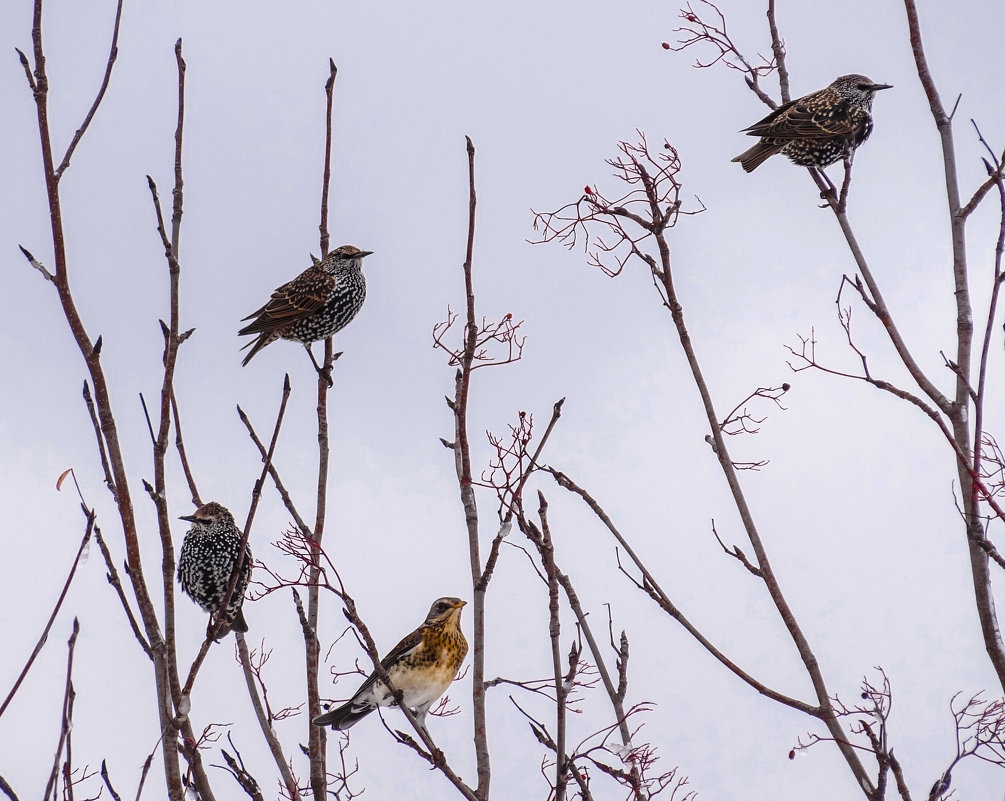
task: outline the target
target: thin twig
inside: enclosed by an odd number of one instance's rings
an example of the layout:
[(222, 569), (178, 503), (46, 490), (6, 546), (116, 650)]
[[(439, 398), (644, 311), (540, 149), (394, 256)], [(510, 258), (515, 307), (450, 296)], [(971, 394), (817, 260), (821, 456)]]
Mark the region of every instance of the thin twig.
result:
[[(251, 529), (265, 480), (277, 445), (291, 390), (289, 375), (285, 374), (281, 401), (269, 447), (266, 453), (262, 469), (253, 489), (251, 502), (245, 524), (239, 552), (242, 556), (235, 562), (226, 591), (219, 606), (219, 610), (226, 610), (235, 591), (238, 580), (245, 563), (249, 558), (247, 547)], [(216, 635), (228, 623), (222, 614), (216, 622)]]
[(42, 798), (47, 799), (54, 787), (58, 775), (60, 758), (72, 724), (72, 711), (73, 699), (75, 695), (72, 684), (72, 671), (74, 650), (77, 637), (79, 633), (79, 622), (75, 616), (72, 627), (72, 632), (67, 644), (68, 650), (66, 676), (62, 709), (60, 734), (52, 769)]
[[(95, 524), (96, 512), (85, 508), (86, 524), (84, 534), (66, 579), (52, 611), (33, 650), (13, 686), (0, 706), (1, 717), (16, 694), (38, 655), (44, 646), (56, 617), (62, 605), (74, 577), (82, 556), (89, 542)], [(71, 642), (75, 641), (75, 633)], [(76, 633), (76, 621), (74, 630)]]
[[(312, 538), (313, 563), (310, 570), (306, 624), (303, 628), (305, 651), (305, 674), (308, 716), (307, 749), (310, 765), (310, 785), (315, 801), (323, 801), (327, 788), (327, 733), (324, 728), (311, 725), (310, 721), (320, 713), (320, 695), (318, 682), (320, 670), (320, 647), (317, 636), (320, 606), (318, 553), (325, 531), (330, 453), (328, 418), (328, 396), (335, 356), (332, 336), (327, 336), (324, 343), (324, 368), (318, 371), (317, 400), (318, 454), (318, 470), (315, 523)], [(325, 146), (323, 154), (323, 179), (319, 226), (321, 255), (325, 258), (330, 239), (328, 217), (332, 152), (332, 122), (334, 111), (334, 89), (337, 71), (334, 61), (329, 59), (329, 75), (325, 83)]]
[[(274, 463), (270, 461), (269, 471), (280, 497), (300, 531), (308, 536), (312, 536), (311, 530), (298, 512), (288, 491), (282, 481)], [(263, 461), (267, 454), (267, 449), (257, 434), (252, 423), (242, 408), (238, 404), (237, 409), (239, 417), (247, 429), (250, 437), (258, 449)]]
[(477, 200), (475, 181), (475, 150), (471, 137), (465, 137), (468, 166), (468, 227), (463, 268), (465, 287), (465, 315), (464, 344), (455, 379), (455, 396), (450, 405), (455, 417), (454, 456), (461, 503), (465, 518), (473, 592), (472, 604), (473, 632), (472, 667), (472, 700), (476, 766), (478, 781), (474, 794), (480, 799), (488, 799), (491, 773), (485, 698), (485, 587), (480, 585), (483, 569), (480, 556), (478, 514), (472, 478), (470, 443), (467, 430), (468, 399), (478, 336), (473, 279), (473, 256)]
[(31, 266), (41, 273), (46, 280), (53, 283), (55, 282), (55, 275), (49, 272), (45, 266), (34, 257), (32, 253), (22, 246), (19, 245), (19, 248)]
[(149, 658), (153, 658), (149, 644), (144, 636), (134, 615), (120, 580), (109, 550), (102, 536), (100, 527), (95, 526), (95, 539), (99, 546), (107, 568), (106, 579), (113, 588), (118, 596), (126, 614), (130, 626), (141, 647)]
[(767, 16), (773, 54), (775, 63), (777, 67), (781, 99), (783, 104), (791, 101), (789, 77), (786, 62), (786, 55), (783, 41), (778, 31), (775, 8), (775, 0), (768, 0)]
[(268, 719), (255, 683), (255, 678), (251, 668), (251, 659), (243, 632), (235, 632), (241, 665), (250, 697), (262, 732), (275, 761), (281, 776), (289, 798), (294, 801), (301, 798), (296, 780), (293, 776), (281, 745)]
[(172, 387), (171, 400), (171, 407), (176, 435), (175, 444), (184, 475), (189, 488), (193, 505), (197, 507), (203, 505), (187, 456), (184, 444), (177, 401)]
[(334, 60), (329, 58), (330, 74), (325, 86), (326, 100), (326, 130), (325, 155), (322, 188), (320, 223), (319, 227), (321, 256), (322, 260), (327, 256), (330, 240), (328, 220), (329, 216), (329, 201), (331, 174), (332, 130), (333, 114), (333, 92), (338, 70)]
[(12, 801), (20, 801), (17, 795), (10, 785), (2, 775), (0, 775), (0, 788), (8, 797)]
[(101, 432), (101, 427), (88, 382), (84, 380), (82, 394), (90, 418), (97, 441), (99, 454), (106, 485), (115, 499), (116, 489), (110, 466), (104, 438)]
[(107, 60), (104, 74), (97, 94), (82, 123), (73, 136), (61, 161), (54, 174), (58, 182), (69, 165), (71, 157), (90, 124), (104, 96), (110, 81), (111, 74), (118, 53), (117, 44), (119, 33), (123, 1), (118, 0), (115, 15), (109, 55)]
[(103, 758), (100, 773), (103, 781), (114, 801), (121, 801), (121, 798), (112, 785), (108, 773), (106, 761)]
[(566, 749), (567, 719), (567, 700), (569, 689), (562, 668), (558, 569), (555, 563), (554, 550), (547, 514), (548, 505), (544, 495), (538, 491), (539, 507), (538, 512), (541, 523), (539, 549), (543, 566), (548, 580), (549, 606), (549, 631), (552, 655), (552, 664), (556, 707), (555, 712), (556, 729), (555, 746), (555, 775), (553, 788), (555, 801), (564, 801), (567, 789), (569, 766)]

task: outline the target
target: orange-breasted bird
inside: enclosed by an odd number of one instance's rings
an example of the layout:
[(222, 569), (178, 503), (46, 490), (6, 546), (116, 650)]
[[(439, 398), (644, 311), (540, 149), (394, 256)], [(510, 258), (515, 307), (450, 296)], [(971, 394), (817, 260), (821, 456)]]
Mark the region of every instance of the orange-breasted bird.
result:
[[(444, 693), (455, 678), (468, 651), (468, 645), (460, 627), (461, 610), (466, 602), (456, 597), (442, 597), (433, 602), (424, 622), (416, 629), (400, 641), (381, 661), (394, 687), (403, 693), (403, 703), (413, 711), (420, 726), (425, 730), (425, 718), (429, 709)], [(331, 726), (336, 730), (345, 731), (379, 706), (396, 705), (394, 695), (374, 672), (364, 682), (351, 699), (340, 706), (315, 718), (312, 723), (319, 726)]]

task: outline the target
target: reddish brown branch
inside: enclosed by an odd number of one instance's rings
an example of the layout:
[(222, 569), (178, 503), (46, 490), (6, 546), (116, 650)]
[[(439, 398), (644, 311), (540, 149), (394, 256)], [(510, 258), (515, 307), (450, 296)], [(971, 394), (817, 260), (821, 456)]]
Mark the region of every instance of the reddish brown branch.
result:
[[(85, 531), (61, 591), (53, 609), (31, 654), (0, 707), (1, 717), (16, 694), (38, 655), (44, 647), (56, 617), (61, 608), (77, 570), (82, 556), (90, 540), (95, 524), (96, 513), (81, 504), (86, 518)], [(70, 655), (72, 663), (72, 645), (75, 641), (77, 626), (75, 618), (74, 625), (74, 634), (70, 642)]]
[[(320, 649), (317, 636), (319, 613), (318, 571), (316, 566), (311, 566), (306, 624), (303, 628), (305, 651), (305, 675), (308, 717), (307, 748), (310, 764), (310, 785), (315, 801), (324, 801), (327, 794), (327, 733), (324, 728), (311, 725), (310, 721), (320, 713), (320, 696), (318, 684), (320, 668)], [(334, 353), (332, 336), (325, 338), (323, 368), (318, 371), (317, 398), (318, 456), (318, 473), (315, 522), (312, 541), (320, 549), (325, 530), (330, 452), (327, 405), (333, 365), (338, 356)], [(337, 71), (334, 61), (329, 59), (329, 76), (325, 84), (325, 123), (326, 137), (323, 158), (323, 182), (320, 206), (320, 242), (322, 259), (326, 256), (329, 239), (328, 219), (332, 150), (332, 122), (334, 110), (334, 89)]]
[(767, 17), (773, 56), (778, 72), (781, 99), (783, 104), (789, 102), (791, 98), (790, 93), (789, 76), (786, 63), (786, 55), (784, 43), (779, 33), (776, 20), (775, 0), (768, 0)]
[[(790, 368), (796, 373), (810, 368), (835, 376), (863, 381), (916, 407), (934, 422), (956, 455), (958, 465), (968, 475), (976, 489), (1001, 520), (1005, 521), (1005, 509), (996, 501), (994, 489), (985, 484), (975, 465), (979, 465), (979, 459), (971, 457), (960, 444), (954, 432), (936, 409), (929, 405), (921, 398), (887, 381), (874, 378), (869, 371), (867, 357), (854, 342), (851, 333), (851, 314), (849, 309), (838, 316), (850, 347), (860, 358), (863, 368), (861, 375), (839, 371), (826, 367), (817, 360), (815, 352), (816, 341), (813, 329), (808, 337), (798, 336), (802, 345), (799, 351), (790, 346), (786, 346), (787, 350), (803, 363), (794, 365), (789, 361)], [(843, 276), (842, 285), (854, 286), (868, 305), (862, 284)], [(976, 541), (981, 539), (974, 533), (970, 533), (971, 538)], [(982, 419), (982, 415), (976, 415), (974, 419)]]
[(122, 605), (133, 633), (144, 652), (149, 658), (153, 658), (149, 644), (141, 631), (132, 609), (126, 596), (109, 550), (103, 538), (99, 527), (95, 526), (95, 539), (98, 544), (107, 568), (106, 579), (115, 591)]
[[(273, 462), (269, 462), (269, 474), (272, 478), (281, 499), (293, 518), (300, 531), (311, 536), (311, 530), (298, 512), (288, 491), (283, 483)], [(267, 449), (258, 436), (249, 418), (238, 404), (237, 409), (239, 417), (246, 427), (253, 442), (259, 450), (260, 455), (264, 461), (267, 454)]]
[(592, 496), (565, 474), (550, 467), (541, 468), (551, 474), (559, 485), (579, 496), (593, 511), (628, 555), (642, 577), (641, 581), (636, 581), (636, 586), (652, 598), (657, 604), (683, 627), (714, 657), (735, 675), (761, 694), (771, 699), (815, 717), (821, 717), (824, 713), (823, 708), (811, 705), (773, 690), (747, 673), (714, 646), (680, 611), (665, 592), (603, 509)]
[[(291, 390), (291, 386), (288, 373), (284, 377), (281, 401), (269, 446), (266, 452), (262, 469), (253, 489), (251, 502), (243, 531), (243, 535), (239, 551), (241, 558), (235, 562), (227, 589), (219, 606), (220, 611), (227, 609), (235, 589), (244, 564), (249, 558), (247, 547), (252, 526), (264, 483), (269, 471), (283, 422)], [(221, 614), (216, 624), (216, 635), (227, 624)]]
[(118, 53), (117, 46), (123, 2), (118, 0), (116, 8), (109, 54), (100, 86), (95, 98), (84, 119), (72, 138), (62, 159), (54, 174), (57, 182), (69, 165), (71, 157), (86, 131), (99, 107), (109, 84), (112, 71)]
[(323, 260), (328, 254), (330, 239), (328, 227), (329, 201), (331, 174), (332, 131), (333, 113), (333, 92), (338, 69), (333, 59), (329, 59), (330, 73), (325, 85), (326, 102), (325, 125), (326, 136), (324, 153), (325, 153), (321, 199), (320, 222), (319, 226), (321, 257)]
[[(703, 5), (715, 13), (716, 21), (703, 20), (690, 2), (680, 10), (679, 16), (686, 24), (674, 29), (674, 33), (683, 34), (676, 47), (664, 43), (664, 48), (678, 52), (696, 46), (707, 46), (716, 54), (709, 62), (697, 57), (693, 66), (699, 69), (709, 68), (720, 63), (731, 69), (741, 71), (749, 88), (769, 107), (775, 108), (778, 104), (761, 89), (759, 81), (776, 70), (781, 65), (784, 69), (784, 46), (775, 29), (773, 1), (769, 0), (768, 20), (772, 30), (772, 47), (773, 57), (769, 59), (759, 53), (760, 65), (755, 66), (747, 59), (735, 44), (728, 33), (725, 17), (717, 6), (708, 0), (700, 0)], [(788, 75), (785, 71), (783, 86), (787, 92)]]
[(111, 473), (104, 437), (102, 436), (100, 424), (88, 383), (84, 381), (82, 393), (90, 417), (97, 442), (100, 460), (106, 485), (114, 499), (116, 496), (115, 483)]
[(202, 505), (202, 501), (188, 460), (184, 444), (177, 401), (172, 387), (171, 400), (171, 406), (175, 430), (175, 445), (186, 481), (188, 485), (193, 505), (197, 507)]

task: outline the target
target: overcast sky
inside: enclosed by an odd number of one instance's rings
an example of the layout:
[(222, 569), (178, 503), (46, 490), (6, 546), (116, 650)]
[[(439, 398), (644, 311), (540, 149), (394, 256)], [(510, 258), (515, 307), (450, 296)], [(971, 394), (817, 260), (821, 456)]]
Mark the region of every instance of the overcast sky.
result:
[[(773, 607), (755, 579), (721, 552), (710, 531), (743, 546), (742, 530), (705, 437), (708, 427), (670, 322), (646, 273), (634, 266), (614, 281), (558, 245), (530, 245), (532, 213), (575, 201), (587, 183), (616, 198), (620, 189), (605, 161), (638, 129), (681, 152), (684, 208), (708, 207), (670, 233), (675, 278), (691, 333), (721, 415), (759, 386), (793, 385), (756, 436), (730, 442), (736, 458), (771, 462), (741, 478), (782, 584), (836, 694), (854, 704), (862, 676), (882, 665), (894, 686), (891, 740), (919, 798), (955, 755), (950, 697), (996, 690), (975, 619), (964, 533), (954, 507), (955, 472), (945, 440), (920, 413), (860, 383), (788, 368), (786, 346), (815, 330), (820, 358), (839, 369), (858, 368), (836, 319), (835, 294), (854, 264), (805, 171), (775, 157), (749, 176), (729, 160), (752, 142), (738, 131), (767, 113), (736, 71), (691, 68), (698, 51), (667, 52), (679, 19), (674, 2), (280, 3), (126, 3), (115, 69), (106, 99), (61, 184), (72, 287), (91, 338), (99, 336), (145, 541), (145, 572), (154, 584), (159, 563), (153, 511), (139, 484), (153, 472), (139, 395), (157, 396), (168, 277), (144, 176), (170, 201), (176, 99), (174, 40), (183, 38), (187, 72), (181, 326), (197, 330), (183, 348), (176, 379), (186, 438), (203, 497), (227, 504), (242, 521), (261, 464), (234, 411), (238, 402), (263, 431), (272, 425), (285, 370), (295, 386), (275, 465), (311, 517), (316, 456), (314, 371), (299, 345), (279, 341), (241, 368), (238, 323), (317, 253), (327, 59), (338, 63), (330, 243), (366, 248), (367, 304), (338, 339), (327, 546), (383, 650), (420, 622), (436, 596), (471, 597), (466, 539), (451, 455), (438, 441), (452, 436), (452, 369), (431, 345), (431, 326), (462, 304), (467, 202), (465, 135), (477, 146), (478, 221), (475, 262), (479, 314), (523, 319), (527, 344), (520, 364), (476, 373), (470, 423), (479, 468), (491, 457), (481, 432), (501, 432), (525, 409), (543, 426), (556, 399), (568, 398), (545, 459), (586, 486), (605, 507), (677, 603), (714, 642), (766, 683), (809, 702), (812, 691)], [(53, 485), (72, 466), (119, 562), (124, 548), (80, 393), (85, 371), (52, 289), (21, 257), (18, 243), (53, 265), (33, 101), (13, 47), (30, 52), (31, 3), (0, 4), (4, 157), (0, 159), (1, 395), (0, 693), (6, 694), (51, 610), (83, 531), (76, 496)], [(795, 96), (855, 71), (895, 88), (876, 97), (874, 135), (858, 153), (849, 216), (916, 360), (947, 390), (953, 384), (939, 351), (955, 352), (955, 312), (939, 143), (910, 53), (902, 5), (855, 1), (778, 3)], [(617, 572), (613, 544), (594, 518), (544, 479), (558, 555), (601, 631), (608, 603), (633, 644), (628, 702), (653, 701), (640, 737), (658, 745), (664, 770), (678, 764), (704, 799), (852, 799), (859, 792), (833, 747), (823, 744), (791, 763), (787, 751), (818, 726), (741, 686)], [(134, 644), (95, 549), (81, 570), (37, 665), (0, 724), (0, 772), (25, 799), (41, 793), (58, 735), (65, 652), (73, 614), (82, 624), (76, 659), (75, 764), (108, 765), (118, 790), (129, 797), (158, 736), (149, 663)], [(920, 2), (927, 55), (947, 108), (962, 93), (955, 124), (963, 196), (985, 177), (971, 117), (999, 152), (1005, 142), (1001, 1), (946, 3)], [(114, 2), (47, 3), (44, 26), (54, 147), (60, 154), (93, 99), (106, 60)], [(545, 590), (517, 551), (507, 549), (488, 596), (487, 675), (520, 679), (549, 675)], [(237, 743), (271, 798), (275, 780), (228, 641), (213, 651), (193, 696), (193, 722), (236, 722)], [(453, 790), (370, 719), (352, 731), (367, 797), (449, 798)], [(274, 706), (296, 705), (303, 694), (300, 629), (286, 593), (246, 606), (250, 642), (275, 649), (266, 674)], [(489, 700), (497, 798), (545, 797), (540, 748), (501, 688)], [(969, 224), (976, 323), (983, 331), (997, 222), (994, 199)], [(430, 724), (456, 770), (471, 781), (470, 675), (450, 693), (463, 713)], [(750, 58), (770, 50), (761, 2), (722, 2), (732, 36)], [(877, 376), (904, 382), (881, 327), (856, 307), (855, 332)], [(1002, 798), (1005, 774), (970, 760), (953, 773), (960, 800)], [(271, 546), (289, 516), (270, 488), (250, 538), (257, 557), (284, 566)], [(179, 652), (185, 665), (202, 641), (204, 613), (179, 598)], [(573, 724), (575, 742), (606, 721), (607, 699), (591, 690)], [(171, 462), (171, 516), (192, 512), (176, 462)], [(326, 604), (320, 633), (326, 648), (344, 627), (336, 604)], [(290, 754), (306, 739), (302, 715), (277, 728)], [(480, 495), (486, 545), (493, 532), (494, 498)], [(347, 639), (329, 657), (343, 667), (361, 654)], [(992, 363), (990, 397), (1002, 393), (1001, 360)], [(159, 755), (145, 797), (163, 792)], [(1001, 403), (986, 410), (992, 433), (1005, 422)], [(323, 695), (343, 699), (352, 688), (323, 684)], [(238, 796), (221, 774), (219, 798)]]

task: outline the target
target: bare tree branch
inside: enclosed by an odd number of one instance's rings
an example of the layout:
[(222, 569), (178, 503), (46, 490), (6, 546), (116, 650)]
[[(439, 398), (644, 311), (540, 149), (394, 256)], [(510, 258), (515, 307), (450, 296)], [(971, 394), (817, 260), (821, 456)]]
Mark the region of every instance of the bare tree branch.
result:
[(262, 732), (282, 778), (289, 799), (299, 799), (300, 795), (296, 782), (289, 767), (287, 758), (267, 716), (255, 684), (255, 677), (252, 671), (251, 660), (243, 632), (235, 632), (237, 645), (240, 656), (240, 661), (251, 701)]
[(60, 734), (51, 772), (42, 799), (48, 798), (55, 785), (59, 770), (59, 762), (72, 725), (72, 708), (75, 695), (72, 684), (72, 673), (74, 650), (77, 637), (79, 633), (79, 625), (78, 620), (74, 618), (71, 635), (68, 641), (68, 650), (66, 676), (61, 719)]
[[(86, 520), (85, 531), (61, 591), (57, 599), (54, 607), (31, 654), (0, 707), (0, 716), (2, 716), (16, 694), (38, 655), (44, 646), (56, 617), (64, 601), (84, 552), (90, 540), (94, 527), (96, 513), (82, 504)], [(76, 632), (76, 621), (74, 627), (74, 633), (71, 643), (75, 642)], [(71, 645), (71, 659), (72, 657), (72, 643)]]

